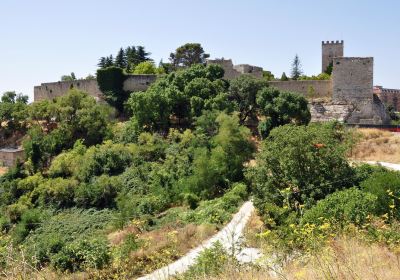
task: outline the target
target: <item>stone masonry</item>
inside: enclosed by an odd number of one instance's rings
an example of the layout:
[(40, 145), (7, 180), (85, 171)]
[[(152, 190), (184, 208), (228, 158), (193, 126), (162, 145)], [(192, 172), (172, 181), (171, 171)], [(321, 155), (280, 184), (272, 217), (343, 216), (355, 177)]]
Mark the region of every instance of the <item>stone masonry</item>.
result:
[(343, 40), (341, 41), (330, 41), (332, 42), (326, 41), (327, 42), (322, 41), (322, 68), (321, 72), (325, 72), (330, 64), (333, 63), (333, 59), (336, 57), (343, 57), (344, 55), (344, 42)]
[(398, 89), (392, 89), (384, 88), (381, 86), (375, 86), (374, 89), (374, 94), (376, 94), (383, 103), (387, 106), (391, 106), (393, 107), (395, 111), (399, 112), (400, 110), (400, 90)]
[[(389, 90), (378, 87), (373, 88), (373, 57), (344, 57), (344, 41), (322, 41), (322, 73), (332, 63), (333, 68), (330, 80), (271, 81), (270, 85), (286, 91), (297, 92), (309, 99), (313, 122), (335, 119), (354, 124), (386, 124), (390, 121), (384, 104), (393, 104), (398, 111), (399, 109), (400, 90)], [(93, 79), (51, 83), (44, 83), (34, 88), (34, 100), (37, 101), (45, 99), (49, 99), (66, 94), (69, 89), (76, 88), (87, 92), (98, 100), (101, 100), (103, 95), (98, 86), (97, 81)], [(225, 70), (224, 78), (229, 80), (244, 74), (259, 78), (263, 78), (263, 68), (246, 64), (234, 65), (231, 59), (222, 59), (207, 60), (207, 64), (218, 64)], [(133, 92), (146, 90), (156, 79), (157, 75), (130, 75), (124, 83), (124, 90)]]
[(253, 76), (257, 78), (262, 78), (263, 76), (263, 68), (257, 66), (253, 66), (248, 64), (233, 65), (233, 63), (231, 59), (226, 59), (222, 58), (222, 59), (207, 60), (207, 64), (216, 64), (221, 66), (224, 70), (225, 71), (224, 76), (225, 79), (233, 79), (241, 75), (246, 74)]
[[(87, 80), (64, 81), (49, 83), (43, 83), (39, 86), (34, 86), (34, 101), (38, 101), (46, 99), (53, 99), (53, 98), (65, 95), (68, 91), (73, 88), (81, 90), (86, 92), (90, 95), (94, 97), (97, 101), (102, 100), (103, 94), (100, 90), (96, 79), (89, 79)], [(137, 91), (143, 91), (147, 89), (151, 83), (153, 83), (156, 79), (156, 75), (129, 75), (124, 82), (124, 90), (132, 92)]]
[(24, 153), (23, 149), (17, 148), (3, 148), (1, 149), (0, 150), (0, 166), (13, 167), (16, 163), (19, 160), (23, 161), (24, 157)]

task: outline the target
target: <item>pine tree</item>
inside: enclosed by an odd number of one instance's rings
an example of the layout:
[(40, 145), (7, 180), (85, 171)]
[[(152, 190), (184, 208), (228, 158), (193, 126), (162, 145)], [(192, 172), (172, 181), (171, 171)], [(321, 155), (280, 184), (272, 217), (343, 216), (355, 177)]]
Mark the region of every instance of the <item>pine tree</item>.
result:
[(119, 67), (123, 69), (127, 68), (127, 61), (125, 52), (123, 48), (121, 47), (115, 59), (115, 66)]
[(283, 72), (281, 77), (280, 80), (283, 81), (288, 81), (289, 80), (288, 77), (287, 77), (285, 72)]
[(97, 66), (103, 69), (106, 68), (106, 57), (102, 57), (99, 59), (99, 64), (98, 62)]
[(301, 68), (301, 63), (299, 58), (297, 54), (296, 54), (294, 59), (292, 63), (291, 77), (293, 80), (297, 80), (302, 74), (303, 72)]
[(131, 46), (133, 47), (127, 47), (125, 51), (125, 52), (127, 59), (127, 70), (129, 71), (134, 69), (135, 67), (139, 62), (137, 56), (137, 51), (135, 46)]
[(152, 60), (148, 57), (152, 54), (150, 53), (145, 51), (145, 47), (143, 46), (138, 46), (137, 51), (137, 55), (139, 60), (139, 64), (141, 62), (147, 61), (151, 61)]
[(106, 57), (105, 66), (104, 68), (110, 67), (114, 65), (114, 60), (112, 55), (108, 56), (110, 57)]

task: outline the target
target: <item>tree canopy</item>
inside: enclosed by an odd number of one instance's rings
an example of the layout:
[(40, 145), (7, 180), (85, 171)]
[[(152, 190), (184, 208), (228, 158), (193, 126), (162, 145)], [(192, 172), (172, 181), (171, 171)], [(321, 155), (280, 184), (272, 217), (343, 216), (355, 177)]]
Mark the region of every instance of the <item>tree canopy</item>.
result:
[(207, 59), (210, 55), (206, 53), (200, 43), (188, 43), (184, 45), (177, 48), (175, 52), (170, 54), (170, 60), (174, 67), (189, 67), (195, 64), (205, 64)]

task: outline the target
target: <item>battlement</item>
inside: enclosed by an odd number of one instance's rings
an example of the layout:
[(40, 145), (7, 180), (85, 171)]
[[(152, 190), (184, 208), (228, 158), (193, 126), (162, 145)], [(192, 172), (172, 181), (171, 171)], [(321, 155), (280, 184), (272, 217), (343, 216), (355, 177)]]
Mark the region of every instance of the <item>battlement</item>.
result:
[(344, 43), (344, 42), (342, 39), (341, 41), (337, 40), (335, 41), (322, 41), (322, 45), (343, 45)]

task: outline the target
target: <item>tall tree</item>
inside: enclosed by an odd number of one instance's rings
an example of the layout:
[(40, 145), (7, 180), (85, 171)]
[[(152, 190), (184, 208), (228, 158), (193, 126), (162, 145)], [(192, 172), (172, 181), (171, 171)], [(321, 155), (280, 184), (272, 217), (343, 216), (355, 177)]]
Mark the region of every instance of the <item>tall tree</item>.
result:
[(297, 80), (303, 73), (301, 63), (298, 55), (296, 54), (294, 59), (292, 63), (292, 65), (291, 76), (293, 80)]
[(106, 59), (108, 58), (104, 57), (101, 57), (99, 60), (99, 64), (98, 62), (97, 66), (103, 69), (106, 68)]
[(121, 47), (115, 59), (115, 66), (119, 67), (120, 68), (124, 69), (128, 66), (126, 54), (123, 48)]
[(105, 68), (109, 67), (114, 66), (114, 60), (112, 55), (111, 55), (107, 57), (106, 56), (105, 65), (104, 69)]
[(148, 57), (152, 54), (150, 53), (145, 51), (145, 47), (143, 46), (138, 46), (137, 49), (137, 55), (139, 59), (139, 63), (142, 62), (146, 61), (150, 61), (152, 60)]
[(188, 43), (176, 49), (175, 53), (171, 53), (170, 56), (170, 60), (172, 64), (176, 67), (189, 67), (194, 64), (205, 64), (207, 59), (210, 55), (206, 53), (200, 43)]

